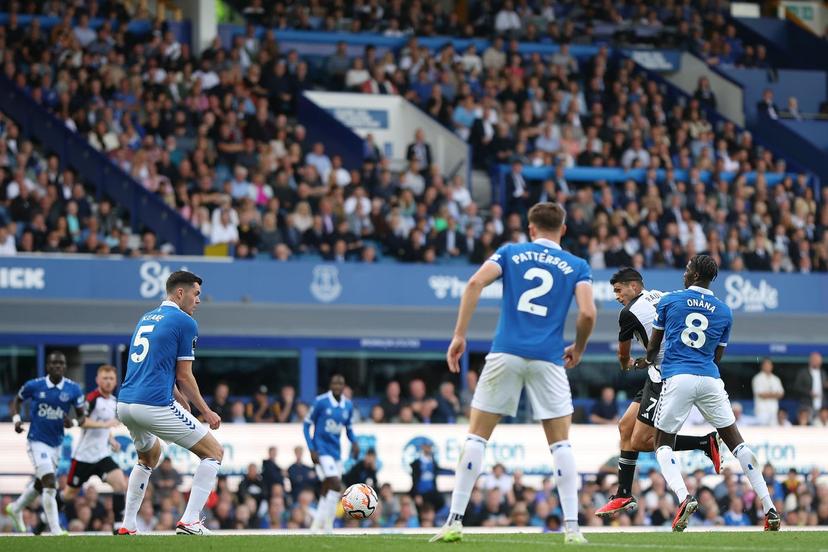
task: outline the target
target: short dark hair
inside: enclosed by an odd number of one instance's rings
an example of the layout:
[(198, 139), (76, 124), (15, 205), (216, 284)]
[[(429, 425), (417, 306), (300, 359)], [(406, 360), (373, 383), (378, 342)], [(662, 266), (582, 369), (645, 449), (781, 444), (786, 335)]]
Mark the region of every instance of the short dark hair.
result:
[(718, 274), (718, 265), (712, 257), (702, 254), (693, 256), (689, 263), (690, 268), (695, 272), (700, 280), (706, 282), (711, 282), (715, 280)]
[(610, 285), (615, 285), (616, 283), (643, 282), (643, 276), (636, 269), (629, 267), (622, 267), (611, 276)]
[(539, 203), (530, 208), (528, 215), (528, 221), (536, 227), (542, 230), (557, 231), (563, 226), (566, 218), (566, 212), (562, 206), (554, 202)]
[(178, 287), (187, 286), (191, 286), (197, 283), (200, 285), (204, 282), (200, 277), (191, 272), (182, 270), (171, 273), (166, 282), (166, 291), (168, 294), (174, 292)]

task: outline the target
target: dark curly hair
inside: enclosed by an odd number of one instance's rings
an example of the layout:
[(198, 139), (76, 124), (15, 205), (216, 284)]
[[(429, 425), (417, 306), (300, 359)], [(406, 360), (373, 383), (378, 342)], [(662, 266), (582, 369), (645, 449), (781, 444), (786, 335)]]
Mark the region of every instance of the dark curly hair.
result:
[(699, 280), (706, 282), (711, 282), (715, 280), (718, 274), (718, 266), (716, 262), (712, 257), (702, 254), (693, 256), (689, 263), (689, 267), (695, 272)]

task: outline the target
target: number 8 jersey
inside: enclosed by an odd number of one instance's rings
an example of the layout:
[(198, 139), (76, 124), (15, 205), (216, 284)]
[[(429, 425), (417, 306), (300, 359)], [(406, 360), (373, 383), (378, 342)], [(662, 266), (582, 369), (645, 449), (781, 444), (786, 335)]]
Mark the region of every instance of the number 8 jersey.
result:
[(732, 310), (708, 289), (696, 286), (691, 286), (686, 289), (670, 293), (664, 296), (658, 304), (653, 328), (664, 330), (664, 354), (661, 366), (662, 377), (666, 379), (677, 374), (688, 374), (718, 378), (720, 374), (714, 360), (717, 347), (727, 345), (732, 325)]
[(118, 397), (118, 402), (156, 406), (167, 406), (173, 403), (173, 388), (176, 377), (176, 364), (178, 360), (194, 360), (198, 329), (196, 321), (171, 301), (164, 301), (158, 308), (143, 315), (139, 321), (133, 334), (128, 356), (127, 372)]
[(564, 346), (563, 330), (577, 283), (584, 282), (591, 285), (592, 275), (588, 263), (583, 259), (562, 249), (557, 243), (546, 239), (538, 239), (530, 243), (503, 245), (487, 260), (500, 265), (503, 288), (503, 295), (499, 320), (491, 351), (495, 353), (507, 353), (533, 360), (543, 360), (562, 366)]

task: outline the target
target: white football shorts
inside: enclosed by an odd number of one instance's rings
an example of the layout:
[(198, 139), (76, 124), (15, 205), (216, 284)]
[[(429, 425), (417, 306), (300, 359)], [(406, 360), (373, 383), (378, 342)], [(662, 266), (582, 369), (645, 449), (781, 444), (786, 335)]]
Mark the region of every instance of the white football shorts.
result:
[(714, 428), (719, 429), (727, 427), (735, 423), (735, 419), (730, 401), (722, 380), (718, 378), (688, 374), (677, 374), (664, 380), (660, 398), (656, 409), (655, 422), (656, 428), (667, 433), (675, 434), (679, 432), (691, 410), (693, 405), (697, 406), (701, 414)]
[(343, 465), (341, 461), (335, 459), (331, 456), (327, 455), (319, 456), (319, 463), (315, 467), (317, 475), (320, 481), (322, 481), (328, 478), (341, 478), (343, 470)]
[(150, 450), (154, 445), (157, 438), (177, 444), (187, 449), (191, 448), (203, 438), (208, 432), (207, 428), (176, 401), (168, 406), (153, 406), (118, 402), (116, 416), (130, 431), (137, 452), (145, 452)]
[(506, 353), (489, 353), (482, 371), (471, 403), (471, 407), (485, 412), (507, 416), (516, 416), (522, 389), (526, 388), (526, 392), (535, 420), (551, 419), (571, 415), (574, 411), (572, 403), (570, 386), (566, 372), (563, 367), (547, 361), (529, 359)]
[(38, 441), (27, 440), (27, 451), (35, 471), (36, 478), (39, 479), (48, 474), (56, 474), (60, 456), (60, 446), (54, 447), (42, 442)]

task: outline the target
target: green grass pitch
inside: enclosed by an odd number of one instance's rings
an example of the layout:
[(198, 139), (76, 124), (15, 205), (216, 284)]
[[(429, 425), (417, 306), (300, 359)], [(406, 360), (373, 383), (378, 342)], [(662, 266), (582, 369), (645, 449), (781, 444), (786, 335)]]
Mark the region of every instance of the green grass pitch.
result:
[(20, 537), (0, 539), (0, 550), (12, 552), (44, 551), (53, 552), (118, 552), (122, 551), (227, 552), (235, 551), (252, 552), (294, 551), (299, 552), (373, 552), (421, 550), (437, 552), (443, 551), (504, 552), (566, 550), (581, 549), (591, 551), (640, 551), (745, 552), (762, 551), (785, 552), (828, 552), (828, 532), (799, 532), (791, 530), (777, 533), (751, 532), (692, 532), (677, 534), (667, 532), (653, 533), (607, 533), (587, 535), (590, 542), (584, 546), (564, 546), (562, 534), (467, 534), (461, 543), (427, 543), (428, 535), (363, 535), (295, 536), (232, 535), (207, 537), (167, 536), (106, 537), (102, 536), (56, 537)]

